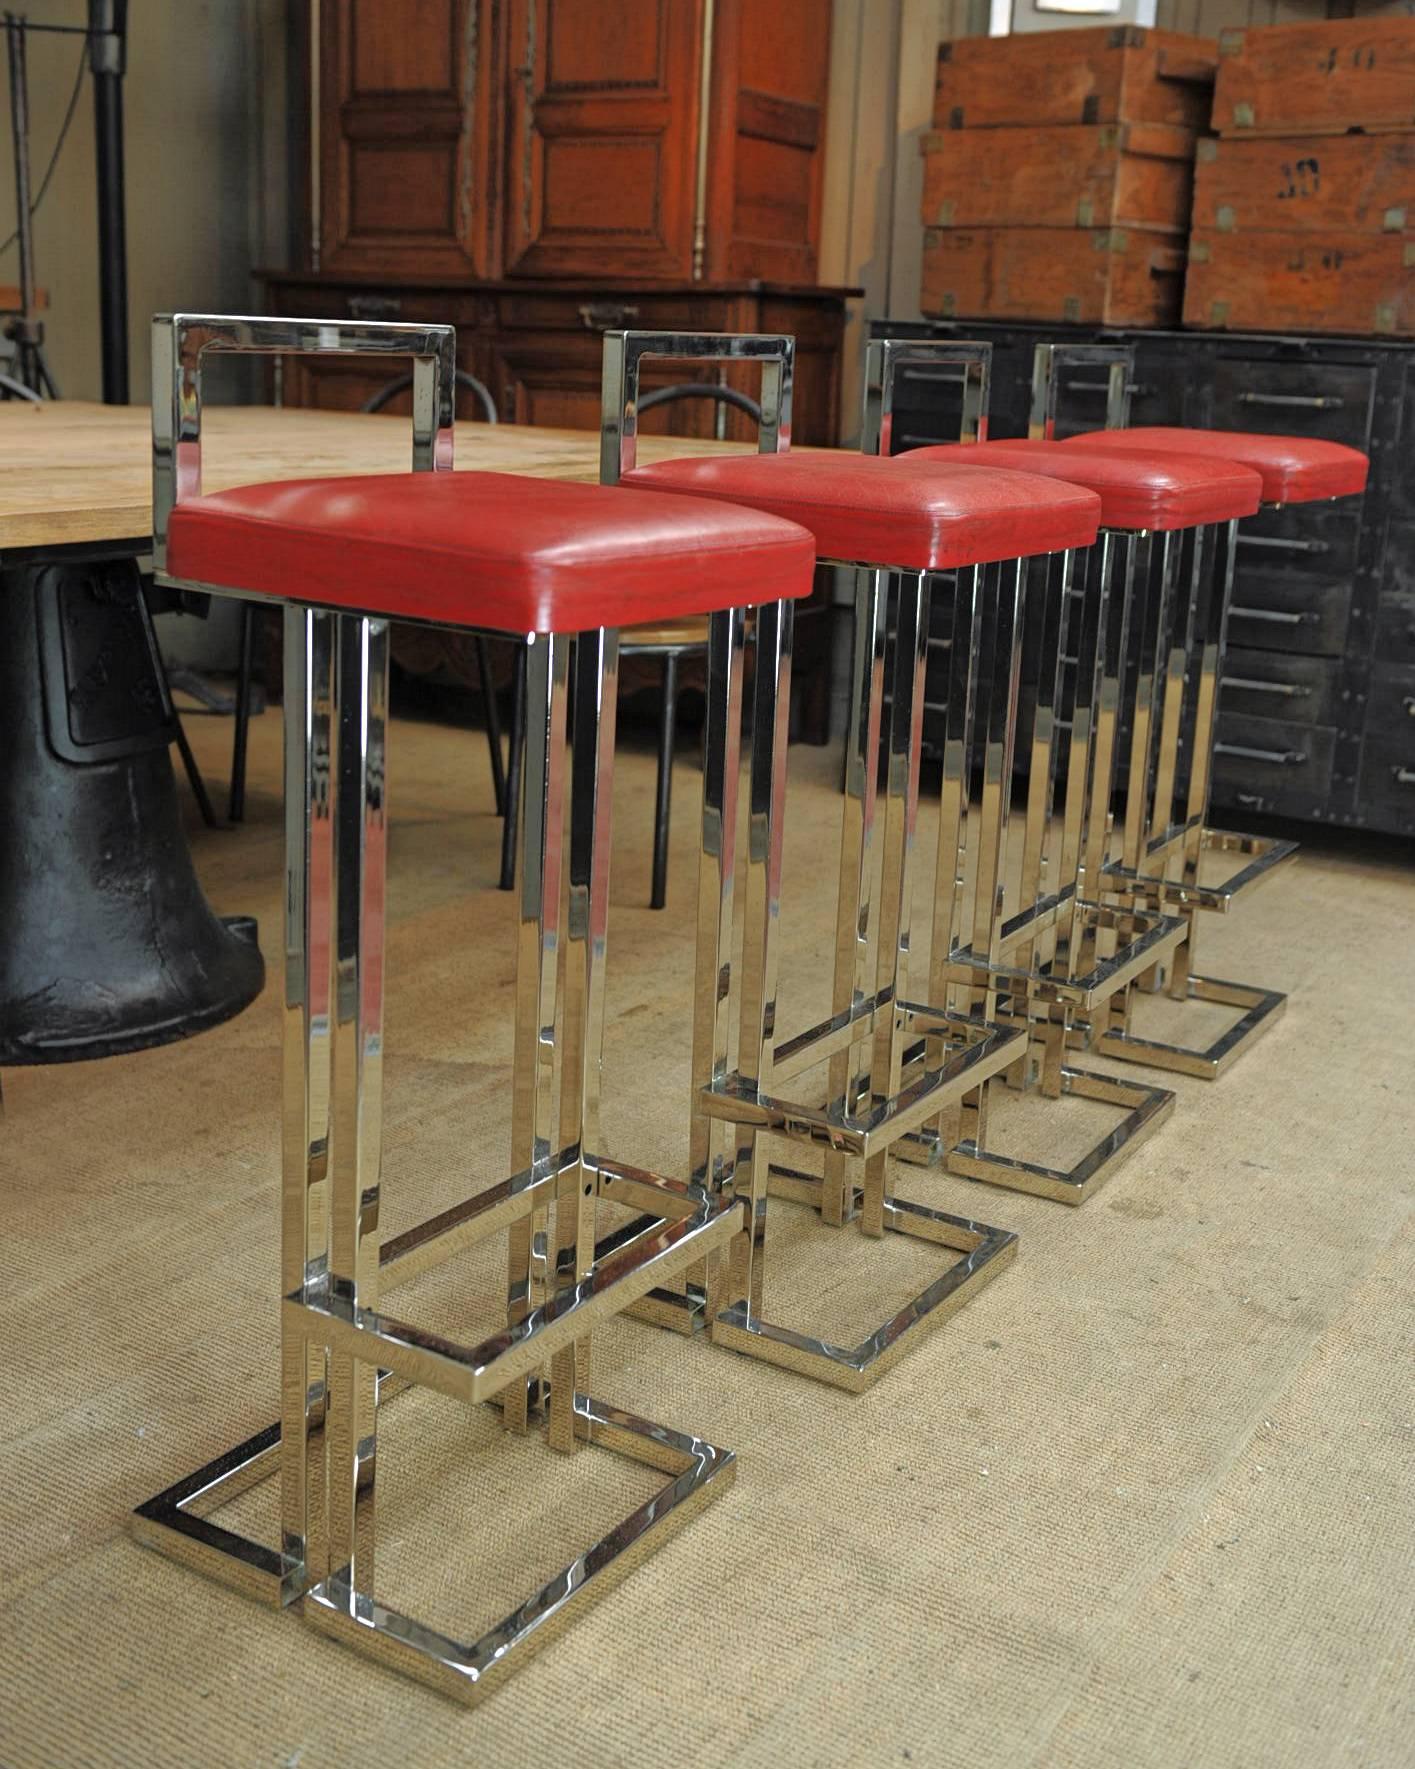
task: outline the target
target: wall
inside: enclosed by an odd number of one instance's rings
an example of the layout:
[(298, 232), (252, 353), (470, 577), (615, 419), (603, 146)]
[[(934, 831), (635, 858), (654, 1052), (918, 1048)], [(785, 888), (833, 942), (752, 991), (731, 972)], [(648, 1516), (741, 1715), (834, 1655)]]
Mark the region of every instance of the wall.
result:
[[(131, 399), (144, 404), (149, 396), (149, 317), (160, 309), (244, 310), (252, 302), (251, 267), (285, 258), (285, 0), (132, 0), (124, 86)], [(97, 399), (101, 388), (92, 94), (86, 70), (74, 118), (49, 190), (34, 220), (36, 280), (50, 292), (45, 342), (50, 365), (64, 397)], [(36, 189), (46, 167), (74, 85), (82, 45), (76, 37), (31, 33), (28, 39), (31, 169)], [(83, 0), (19, 0), (31, 22), (82, 26), (88, 14)], [(0, 239), (12, 231), (15, 208), (6, 83), (6, 128), (0, 148)], [(0, 261), (0, 282), (18, 281), (18, 253), (13, 245)]]

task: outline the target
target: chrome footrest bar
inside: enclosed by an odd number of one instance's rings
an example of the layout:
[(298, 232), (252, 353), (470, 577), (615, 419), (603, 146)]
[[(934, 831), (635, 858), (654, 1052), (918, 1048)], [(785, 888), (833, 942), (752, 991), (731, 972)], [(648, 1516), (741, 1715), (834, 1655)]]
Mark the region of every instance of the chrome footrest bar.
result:
[[(948, 1012), (901, 1004), (900, 1015), (911, 1035), (925, 1032), (949, 1038), (948, 1058), (936, 1067), (925, 1067), (890, 1099), (870, 1102), (865, 1110), (847, 1111), (843, 1098), (825, 1106), (810, 1106), (753, 1088), (736, 1072), (700, 1095), (700, 1106), (707, 1116), (867, 1159), (887, 1151), (897, 1139), (956, 1102), (962, 1095), (1009, 1067), (1023, 1055), (1027, 1040), (1024, 1032), (996, 1025), (983, 1026)], [(828, 1035), (822, 1039), (828, 1056), (833, 1049), (833, 1029), (827, 1021)], [(852, 1037), (863, 1035), (857, 1025)]]
[(1244, 858), (1248, 863), (1217, 885), (1174, 879), (1149, 870), (1149, 860), (1164, 857), (1172, 836), (1152, 843), (1144, 872), (1130, 870), (1117, 862), (1106, 868), (1105, 887), (1124, 897), (1147, 901), (1165, 907), (1226, 913), (1244, 892), (1269, 878), (1299, 853), (1298, 842), (1203, 827), (1201, 841), (1201, 853), (1219, 852)]
[(1122, 942), (1114, 954), (1096, 960), (1091, 969), (1079, 976), (1067, 972), (1065, 951), (1047, 968), (993, 964), (967, 947), (957, 948), (947, 956), (949, 982), (1028, 994), (1035, 1002), (1067, 1004), (1082, 1011), (1093, 1010), (1166, 957), (1186, 938), (1187, 925), (1183, 919), (1134, 909), (1087, 903), (1080, 906), (1085, 912), (1084, 928), (1090, 937), (1102, 932)]
[(731, 1202), (714, 1204), (705, 1219), (685, 1218), (647, 1232), (596, 1265), (590, 1276), (552, 1293), (546, 1301), (480, 1344), (469, 1348), (373, 1309), (363, 1308), (329, 1291), (294, 1293), (283, 1301), (288, 1328), (330, 1351), (377, 1363), (406, 1379), (470, 1404), (488, 1399), (518, 1379), (532, 1376), (559, 1350), (625, 1308), (649, 1290), (725, 1245), (736, 1231), (740, 1214)]

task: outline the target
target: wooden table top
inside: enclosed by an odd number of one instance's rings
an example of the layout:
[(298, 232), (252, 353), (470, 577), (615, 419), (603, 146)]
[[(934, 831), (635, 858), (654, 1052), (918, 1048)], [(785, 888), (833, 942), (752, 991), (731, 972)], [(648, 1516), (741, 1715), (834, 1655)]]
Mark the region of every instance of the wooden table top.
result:
[[(151, 432), (148, 406), (114, 407), (75, 401), (36, 404), (6, 401), (0, 409), (0, 551), (90, 543), (132, 543), (151, 536)], [(203, 412), (203, 486), (210, 491), (278, 479), (407, 471), (410, 460), (410, 420), (405, 416), (352, 414), (291, 408), (213, 407)], [(455, 467), (593, 482), (598, 478), (598, 433), (466, 422), (455, 429)], [(642, 437), (639, 457), (645, 461), (742, 447), (698, 439)]]

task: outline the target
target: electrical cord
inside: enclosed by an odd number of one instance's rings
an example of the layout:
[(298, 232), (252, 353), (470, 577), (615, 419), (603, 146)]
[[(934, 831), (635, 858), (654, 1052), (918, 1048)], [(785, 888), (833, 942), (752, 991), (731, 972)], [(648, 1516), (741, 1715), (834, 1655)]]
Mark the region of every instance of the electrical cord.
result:
[[(86, 41), (81, 48), (73, 87), (64, 119), (41, 184), (30, 206), (31, 219), (36, 214), (49, 186), (73, 119), (82, 86), (88, 49)], [(19, 230), (18, 226), (7, 239), (0, 243), (0, 256), (18, 241)]]

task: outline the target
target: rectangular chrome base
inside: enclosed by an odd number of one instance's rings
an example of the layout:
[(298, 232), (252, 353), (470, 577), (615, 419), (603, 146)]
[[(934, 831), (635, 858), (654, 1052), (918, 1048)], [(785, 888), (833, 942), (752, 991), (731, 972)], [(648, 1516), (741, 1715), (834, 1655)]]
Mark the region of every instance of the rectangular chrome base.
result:
[[(963, 1255), (926, 1288), (854, 1347), (843, 1347), (763, 1319), (740, 1302), (724, 1310), (710, 1323), (710, 1336), (713, 1342), (851, 1392), (864, 1391), (921, 1338), (927, 1329), (942, 1323), (1011, 1262), (1017, 1252), (1016, 1234), (896, 1198), (885, 1201), (885, 1231), (908, 1235), (953, 1249)], [(788, 1195), (819, 1208), (822, 1182), (818, 1177), (774, 1168), (769, 1186), (773, 1195)], [(856, 1210), (864, 1194), (855, 1188)]]
[(209, 1522), (206, 1516), (279, 1469), (280, 1428), (273, 1425), (141, 1507), (132, 1518), (133, 1535), (186, 1564), (254, 1596), (282, 1604), (301, 1602), (303, 1616), (317, 1627), (470, 1705), (480, 1701), (557, 1634), (563, 1624), (609, 1590), (734, 1481), (736, 1466), (733, 1453), (579, 1394), (575, 1395), (574, 1432), (583, 1441), (667, 1473), (668, 1483), (478, 1638), (464, 1644), (350, 1588), (346, 1575), (336, 1574), (306, 1589), (301, 1569), (276, 1550)]
[(1217, 1080), (1257, 1038), (1280, 1020), (1288, 999), (1283, 993), (1215, 978), (1192, 976), (1188, 980), (1187, 999), (1242, 1009), (1241, 1017), (1207, 1046), (1188, 1046), (1172, 1042), (1144, 1038), (1126, 1029), (1108, 1029), (1095, 1040), (1092, 1048), (1107, 1056), (1202, 1079)]
[[(1061, 1070), (1062, 1093), (1123, 1107), (1126, 1116), (1069, 1168), (1052, 1168), (1005, 1155), (970, 1140), (961, 1141), (940, 1157), (936, 1150), (924, 1149), (924, 1160), (940, 1160), (950, 1173), (1076, 1206), (1105, 1184), (1123, 1160), (1170, 1115), (1176, 1096), (1166, 1089), (1065, 1066)], [(914, 1159), (916, 1144), (908, 1153)]]

